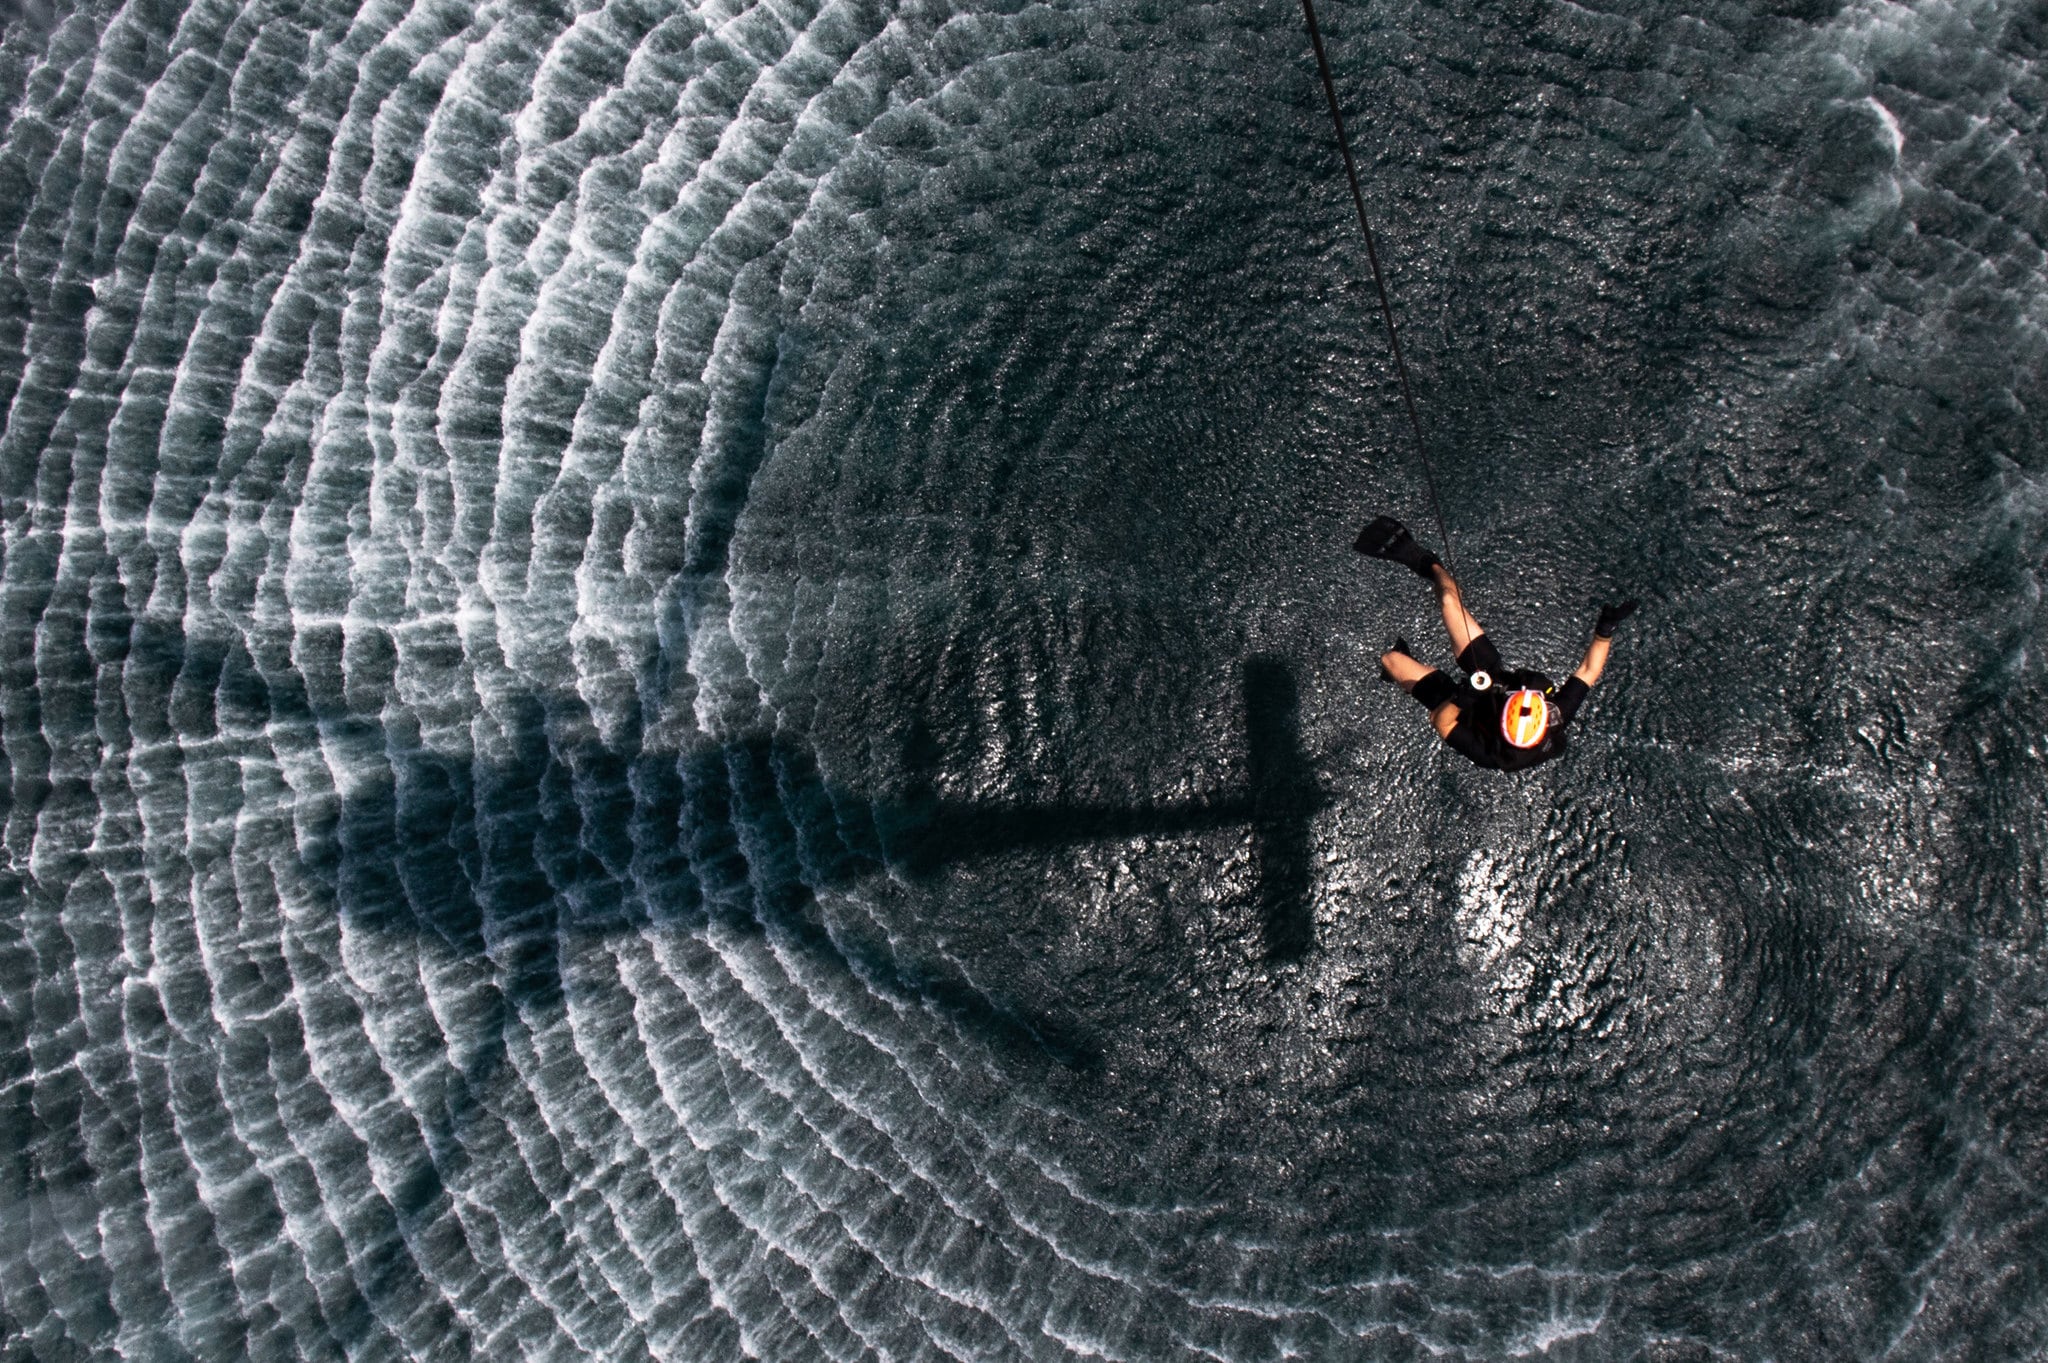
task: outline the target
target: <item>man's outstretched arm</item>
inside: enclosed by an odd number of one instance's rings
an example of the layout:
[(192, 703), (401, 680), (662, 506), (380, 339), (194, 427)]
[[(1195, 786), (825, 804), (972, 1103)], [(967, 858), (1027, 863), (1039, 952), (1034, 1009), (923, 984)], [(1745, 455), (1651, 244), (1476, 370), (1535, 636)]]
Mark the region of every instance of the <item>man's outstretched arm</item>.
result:
[(1614, 628), (1637, 608), (1638, 601), (1631, 599), (1615, 605), (1604, 606), (1597, 619), (1593, 638), (1582, 661), (1572, 676), (1589, 688), (1596, 684), (1603, 672), (1609, 656)]
[(1611, 638), (1596, 635), (1590, 643), (1582, 661), (1572, 675), (1590, 688), (1598, 682), (1606, 664), (1611, 648)]

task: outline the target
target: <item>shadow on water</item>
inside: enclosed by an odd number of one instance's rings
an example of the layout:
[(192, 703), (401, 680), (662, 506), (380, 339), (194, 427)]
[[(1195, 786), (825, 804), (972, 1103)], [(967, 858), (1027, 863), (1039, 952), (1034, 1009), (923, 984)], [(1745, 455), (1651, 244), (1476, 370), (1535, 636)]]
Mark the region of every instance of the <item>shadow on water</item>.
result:
[[(636, 729), (604, 741), (583, 700), (571, 694), (505, 696), (487, 707), (489, 761), (434, 750), (408, 711), (375, 705), (396, 679), (390, 646), (348, 641), (347, 685), (320, 690), (297, 671), (264, 675), (240, 639), (200, 640), (147, 620), (126, 631), (102, 620), (109, 654), (126, 654), (125, 689), (140, 737), (156, 726), (190, 739), (213, 734), (301, 731), (357, 755), (346, 799), (294, 811), (301, 865), (329, 888), (347, 930), (438, 943), (449, 960), (476, 962), (489, 976), (483, 1007), (450, 1029), (443, 1079), (419, 1115), (427, 1158), (390, 1191), (400, 1225), (429, 1222), (467, 1161), (463, 1132), (482, 1107), (516, 1037), (547, 1025), (564, 1004), (564, 945), (583, 937), (720, 924), (856, 977), (868, 991), (938, 1013), (998, 1051), (1091, 1074), (1103, 1064), (1102, 1048), (1084, 1027), (985, 986), (826, 913), (818, 895), (883, 876), (915, 884), (973, 859), (1115, 839), (1247, 827), (1256, 851), (1258, 907), (1268, 956), (1296, 960), (1312, 947), (1310, 821), (1326, 802), (1300, 741), (1297, 685), (1290, 665), (1271, 654), (1249, 658), (1242, 677), (1248, 781), (1210, 797), (1178, 802), (978, 804), (941, 796), (938, 746), (929, 731), (912, 724), (895, 789), (867, 794), (828, 779), (808, 746), (772, 735), (654, 751)], [(333, 639), (301, 638), (294, 650), (326, 675), (342, 676), (338, 631)], [(397, 1260), (378, 1279), (410, 1276)]]
[(1327, 802), (1300, 741), (1298, 688), (1290, 665), (1276, 655), (1262, 654), (1248, 658), (1242, 680), (1252, 827), (1258, 871), (1258, 899), (1266, 949), (1272, 960), (1297, 960), (1309, 952), (1313, 939), (1310, 830), (1313, 817)]
[[(497, 728), (488, 762), (434, 751), (402, 710), (369, 719), (337, 689), (316, 696), (297, 674), (264, 676), (239, 640), (197, 640), (159, 622), (140, 621), (109, 636), (109, 651), (125, 654), (128, 701), (186, 738), (304, 724), (329, 745), (382, 757), (354, 767), (349, 796), (325, 812), (300, 808), (298, 840), (308, 870), (327, 884), (350, 928), (437, 941), (460, 956), (489, 960), (509, 1020), (561, 1004), (560, 944), (566, 937), (718, 923), (748, 934), (767, 935), (857, 977), (872, 991), (933, 1008), (1001, 1048), (1040, 1053), (1083, 1072), (1100, 1064), (1099, 1047), (1081, 1030), (825, 919), (816, 896), (880, 876), (922, 882), (963, 861), (1107, 840), (1248, 827), (1257, 853), (1257, 900), (1267, 953), (1275, 960), (1299, 959), (1312, 945), (1310, 821), (1327, 802), (1300, 742), (1297, 681), (1287, 661), (1266, 653), (1248, 658), (1242, 678), (1248, 781), (1240, 789), (1186, 802), (981, 804), (938, 795), (939, 751), (928, 729), (911, 724), (897, 790), (867, 795), (826, 779), (807, 746), (765, 735), (671, 752), (646, 749), (637, 730), (604, 742), (579, 696), (512, 696), (489, 707)], [(379, 659), (351, 645), (348, 669), (382, 692)], [(463, 1068), (477, 1084), (496, 1066), (500, 1043)]]
[(350, 928), (433, 939), (458, 956), (491, 961), (498, 1002), (457, 1072), (432, 1140), (438, 1157), (460, 1158), (455, 1133), (504, 1060), (509, 1030), (544, 1018), (562, 1004), (561, 947), (566, 938), (718, 923), (856, 976), (867, 990), (940, 1013), (1002, 1053), (1044, 1057), (1083, 1074), (1101, 1066), (1101, 1048), (1083, 1027), (904, 954), (896, 945), (825, 915), (817, 895), (883, 876), (924, 882), (956, 862), (1133, 836), (1168, 836), (1248, 825), (1257, 855), (1257, 900), (1268, 955), (1297, 960), (1312, 946), (1310, 821), (1325, 802), (1299, 738), (1297, 683), (1284, 660), (1266, 654), (1249, 659), (1243, 677), (1249, 786), (1206, 799), (1170, 803), (1005, 805), (958, 802), (937, 795), (936, 743), (913, 724), (903, 762), (909, 778), (889, 797), (863, 794), (826, 778), (808, 747), (768, 735), (700, 746), (681, 754), (642, 751), (637, 736), (603, 744), (580, 701), (526, 698), (496, 710), (503, 731), (494, 763), (450, 759), (389, 728), (382, 738), (389, 764), (340, 806), (323, 868)]
[(1247, 659), (1242, 680), (1248, 779), (1243, 792), (1192, 801), (1160, 804), (969, 805), (940, 801), (931, 792), (930, 777), (938, 754), (927, 729), (913, 725), (905, 765), (926, 779), (884, 816), (896, 831), (888, 853), (912, 876), (930, 876), (948, 863), (1021, 850), (1047, 849), (1099, 840), (1192, 833), (1248, 825), (1253, 839), (1257, 870), (1257, 901), (1267, 955), (1277, 961), (1298, 960), (1313, 946), (1310, 822), (1328, 802), (1300, 739), (1298, 687), (1291, 666), (1277, 655), (1259, 654)]

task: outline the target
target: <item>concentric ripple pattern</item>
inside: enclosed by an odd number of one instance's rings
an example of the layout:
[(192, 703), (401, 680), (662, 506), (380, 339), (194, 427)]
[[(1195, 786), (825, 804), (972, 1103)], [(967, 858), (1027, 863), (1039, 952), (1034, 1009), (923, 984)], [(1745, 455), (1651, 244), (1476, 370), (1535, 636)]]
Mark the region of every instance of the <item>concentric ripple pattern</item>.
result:
[(2030, 3), (1324, 2), (1324, 24), (1428, 428), (1456, 569), (1504, 652), (1564, 676), (1600, 601), (1641, 596), (1564, 761), (1506, 782), (1449, 757), (1374, 661), (1397, 634), (1442, 659), (1433, 603), (1408, 576), (1348, 552), (1359, 521), (1389, 507), (1437, 542), (1294, 2), (134, 0), (0, 15), (0, 1358), (201, 1359), (2010, 1359), (2048, 1348), (2048, 975), (2041, 966), (2048, 804), (2040, 570), (2048, 539), (2048, 20)]

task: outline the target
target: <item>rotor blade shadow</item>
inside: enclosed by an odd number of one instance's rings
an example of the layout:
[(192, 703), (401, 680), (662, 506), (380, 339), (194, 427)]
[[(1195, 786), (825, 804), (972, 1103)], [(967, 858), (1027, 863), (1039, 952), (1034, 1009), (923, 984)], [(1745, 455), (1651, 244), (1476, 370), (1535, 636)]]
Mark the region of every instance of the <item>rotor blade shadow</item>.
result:
[(1249, 784), (1260, 915), (1268, 958), (1277, 961), (1299, 960), (1313, 947), (1313, 910), (1312, 821), (1329, 802), (1301, 745), (1298, 688), (1292, 668), (1279, 656), (1258, 653), (1246, 661), (1243, 678)]
[(889, 861), (914, 876), (929, 877), (950, 863), (1017, 852), (1134, 837), (1186, 835), (1230, 827), (1249, 827), (1255, 848), (1257, 903), (1267, 957), (1277, 961), (1301, 959), (1313, 946), (1311, 822), (1330, 802), (1301, 743), (1298, 687), (1292, 667), (1278, 655), (1256, 654), (1246, 661), (1242, 682), (1248, 777), (1244, 791), (1209, 799), (1158, 804), (1111, 805), (1087, 803), (996, 805), (943, 800), (933, 792), (929, 772), (937, 763), (936, 746), (923, 726), (911, 726), (906, 766), (923, 775), (899, 801), (881, 811), (888, 820), (883, 837)]

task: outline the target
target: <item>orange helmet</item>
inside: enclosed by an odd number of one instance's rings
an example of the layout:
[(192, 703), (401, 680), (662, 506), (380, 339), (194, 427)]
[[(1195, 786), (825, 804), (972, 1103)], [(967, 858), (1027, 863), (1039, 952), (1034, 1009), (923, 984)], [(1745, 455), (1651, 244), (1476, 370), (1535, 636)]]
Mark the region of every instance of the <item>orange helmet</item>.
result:
[(1548, 707), (1543, 694), (1535, 689), (1523, 688), (1511, 692), (1506, 698), (1502, 721), (1503, 734), (1508, 743), (1519, 748), (1531, 748), (1541, 743), (1549, 725)]

